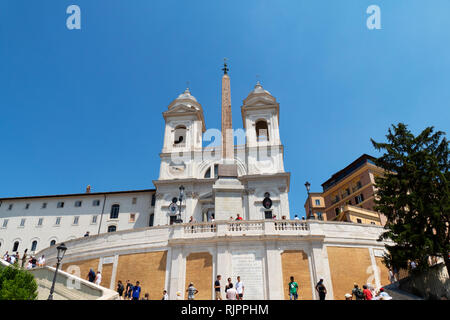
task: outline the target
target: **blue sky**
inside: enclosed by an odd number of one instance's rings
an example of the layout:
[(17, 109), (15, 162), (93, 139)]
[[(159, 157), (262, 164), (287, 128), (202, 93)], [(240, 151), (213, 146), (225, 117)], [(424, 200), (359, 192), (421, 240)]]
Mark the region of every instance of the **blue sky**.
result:
[[(280, 131), (285, 150), (285, 170), (291, 172), (290, 204), (291, 214), (304, 214), (303, 206), (306, 196), (304, 181), (310, 180), (313, 191), (321, 191), (321, 183), (365, 152), (377, 156), (369, 139), (383, 140), (391, 123), (405, 122), (416, 134), (428, 125), (449, 133), (450, 115), (450, 1), (315, 0), (275, 1), (257, 0), (235, 1), (192, 0), (188, 1), (158, 0), (42, 0), (38, 1), (4, 0), (0, 3), (0, 164), (2, 171), (0, 181), (0, 197), (84, 192), (85, 186), (91, 184), (94, 192), (151, 188), (159, 173), (159, 153), (162, 147), (164, 121), (162, 115), (169, 103), (183, 91), (189, 80), (192, 93), (203, 106), (207, 128), (220, 128), (221, 65), (223, 57), (229, 57), (232, 95), (233, 127), (242, 128), (240, 106), (260, 75), (263, 86), (277, 98), (280, 104)], [(81, 30), (68, 30), (66, 8), (73, 3), (81, 7)], [(368, 30), (366, 8), (374, 3), (381, 8), (381, 30)]]

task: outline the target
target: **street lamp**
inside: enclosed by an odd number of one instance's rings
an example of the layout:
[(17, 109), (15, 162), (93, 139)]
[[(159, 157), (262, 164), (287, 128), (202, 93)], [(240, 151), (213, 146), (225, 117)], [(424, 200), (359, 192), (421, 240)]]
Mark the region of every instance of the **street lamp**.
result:
[(312, 201), (310, 197), (310, 188), (311, 184), (307, 181), (306, 180), (305, 187), (306, 187), (309, 201), (309, 214), (307, 218), (308, 219), (310, 219), (312, 217), (313, 220), (314, 218), (314, 216), (313, 218), (311, 210), (312, 205)]
[(56, 279), (58, 270), (61, 262), (64, 256), (67, 249), (67, 247), (62, 242), (57, 248), (57, 263), (55, 272), (53, 280), (52, 285), (48, 299), (49, 300), (53, 300), (53, 295)]
[(181, 185), (179, 188), (180, 193), (179, 198), (180, 203), (179, 207), (179, 211), (178, 218), (177, 217), (176, 223), (182, 223), (183, 221), (181, 217), (182, 203), (182, 202), (184, 195), (184, 190), (185, 190), (184, 186)]

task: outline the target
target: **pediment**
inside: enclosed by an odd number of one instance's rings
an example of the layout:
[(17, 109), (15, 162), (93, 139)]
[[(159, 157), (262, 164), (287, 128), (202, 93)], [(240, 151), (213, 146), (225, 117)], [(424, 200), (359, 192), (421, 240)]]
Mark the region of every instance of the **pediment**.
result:
[(181, 104), (180, 104), (171, 108), (167, 111), (164, 113), (168, 114), (179, 113), (190, 112), (194, 112), (199, 111), (195, 108), (187, 105)]

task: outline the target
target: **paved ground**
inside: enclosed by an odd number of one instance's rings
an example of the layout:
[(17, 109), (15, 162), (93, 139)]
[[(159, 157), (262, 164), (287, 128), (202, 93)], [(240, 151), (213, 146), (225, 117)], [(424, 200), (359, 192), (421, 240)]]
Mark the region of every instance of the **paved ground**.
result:
[(391, 296), (392, 296), (393, 300), (423, 300), (423, 299), (419, 297), (404, 291), (398, 289), (398, 283), (393, 283), (395, 284), (388, 285), (383, 287), (387, 293)]

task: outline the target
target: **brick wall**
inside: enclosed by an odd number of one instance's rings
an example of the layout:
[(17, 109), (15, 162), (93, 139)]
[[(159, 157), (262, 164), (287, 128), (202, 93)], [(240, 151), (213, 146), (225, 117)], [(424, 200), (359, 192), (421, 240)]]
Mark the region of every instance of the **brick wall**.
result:
[(295, 281), (298, 283), (299, 287), (299, 292), (298, 290), (300, 300), (312, 300), (312, 291), (311, 284), (309, 267), (307, 254), (300, 250), (285, 250), (281, 255), (282, 267), (283, 283), (284, 295), (285, 299), (289, 299), (289, 289), (288, 284), (290, 281), (290, 276), (293, 276)]
[(166, 264), (167, 256), (167, 251), (159, 251), (155, 252), (149, 252), (145, 253), (122, 255), (119, 257), (116, 277), (114, 287), (120, 279), (124, 285), (128, 279), (134, 285), (138, 281), (140, 282), (141, 290), (141, 299), (145, 293), (149, 293), (151, 300), (161, 300), (163, 292), (165, 288)]
[[(359, 248), (337, 247), (328, 246), (327, 248), (331, 277), (333, 285), (334, 299), (337, 300), (344, 300), (345, 293), (351, 293), (355, 281), (362, 289), (362, 285), (368, 282), (371, 274), (367, 272), (372, 265), (368, 248)], [(324, 283), (326, 287), (328, 283)]]
[(377, 266), (379, 268), (380, 272), (380, 280), (381, 286), (384, 286), (390, 284), (389, 275), (389, 269), (384, 265), (382, 257), (375, 257)]
[[(95, 259), (91, 259), (87, 260), (77, 261), (66, 263), (62, 265), (62, 270), (67, 272), (69, 267), (72, 266), (78, 266), (80, 269), (80, 278), (88, 280), (88, 274), (91, 267), (97, 274), (98, 268), (99, 260), (100, 259), (96, 258)], [(73, 271), (73, 267), (71, 268), (72, 272), (68, 272), (74, 274)]]
[(112, 276), (113, 265), (112, 263), (110, 264), (103, 264), (101, 273), (102, 275), (102, 279), (101, 286), (115, 290), (116, 288), (115, 284), (114, 284), (110, 287), (111, 280)]
[[(192, 282), (199, 292), (195, 297), (196, 300), (212, 300), (212, 294), (213, 278), (212, 274), (213, 270), (212, 261), (212, 256), (207, 252), (201, 252), (199, 253), (191, 253), (186, 259), (186, 275), (185, 290), (188, 288), (190, 282)], [(187, 292), (185, 291), (184, 296), (187, 300)]]

